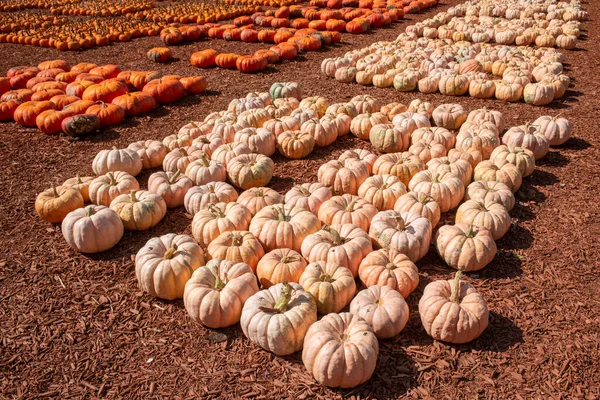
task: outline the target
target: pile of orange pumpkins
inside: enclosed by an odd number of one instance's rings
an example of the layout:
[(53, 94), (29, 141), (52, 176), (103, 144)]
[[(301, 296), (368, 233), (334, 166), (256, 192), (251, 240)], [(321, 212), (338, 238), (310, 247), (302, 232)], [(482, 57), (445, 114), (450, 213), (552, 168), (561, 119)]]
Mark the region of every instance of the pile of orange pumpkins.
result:
[(158, 105), (175, 102), (187, 94), (200, 94), (207, 88), (206, 79), (200, 76), (182, 77), (171, 75), (164, 76), (156, 71), (123, 71), (115, 64), (99, 66), (88, 62), (71, 66), (64, 60), (43, 61), (37, 66), (20, 66), (9, 69), (6, 77), (0, 77), (0, 121), (13, 121), (25, 127), (36, 127), (46, 134), (57, 134), (61, 132), (74, 137), (82, 137), (101, 129), (119, 124), (126, 118), (149, 112)]
[[(369, 96), (357, 96), (349, 102), (331, 104), (322, 96), (303, 98), (296, 82), (274, 83), (269, 93), (254, 92), (231, 102), (227, 110), (210, 113), (203, 121), (191, 122), (161, 141), (150, 140), (133, 143), (126, 149), (102, 150), (91, 164), (97, 177), (73, 178), (38, 195), (36, 209), (43, 220), (62, 223), (62, 235), (75, 250), (90, 253), (108, 250), (120, 240), (124, 230), (145, 230), (159, 223), (169, 208), (183, 206), (192, 217), (191, 236), (172, 233), (150, 239), (135, 255), (136, 274), (140, 287), (152, 296), (168, 300), (181, 298), (192, 320), (209, 328), (222, 328), (239, 323), (243, 332), (252, 343), (281, 357), (302, 350), (302, 360), (308, 372), (323, 386), (349, 388), (369, 380), (375, 369), (379, 350), (378, 339), (397, 336), (408, 322), (409, 310), (405, 300), (419, 284), (417, 263), (433, 247), (448, 266), (458, 271), (453, 279), (430, 282), (425, 288), (418, 307), (424, 330), (436, 340), (462, 344), (476, 339), (488, 325), (489, 310), (485, 298), (461, 274), (482, 269), (493, 260), (497, 252), (496, 241), (508, 232), (512, 222), (509, 214), (523, 178), (533, 174), (536, 160), (545, 156), (549, 148), (568, 141), (573, 128), (566, 118), (543, 116), (528, 125), (507, 128), (502, 113), (482, 108), (468, 112), (456, 104), (433, 105), (416, 99), (408, 107), (399, 103), (384, 104)], [(267, 186), (273, 174), (274, 163), (269, 157), (276, 151), (293, 158), (307, 156), (314, 145), (326, 146), (347, 132), (371, 142), (375, 151), (353, 149), (319, 166), (318, 182), (298, 184), (282, 195)], [(134, 177), (143, 169), (161, 168), (148, 179), (145, 191)], [(439, 226), (441, 214), (457, 210), (453, 224)], [(345, 365), (331, 370), (328, 365)]]

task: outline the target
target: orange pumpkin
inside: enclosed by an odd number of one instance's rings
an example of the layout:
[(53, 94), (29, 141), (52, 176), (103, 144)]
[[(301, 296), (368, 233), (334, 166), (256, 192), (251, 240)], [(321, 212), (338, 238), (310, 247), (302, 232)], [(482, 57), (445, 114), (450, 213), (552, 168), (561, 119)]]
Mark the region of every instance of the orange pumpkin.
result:
[(49, 101), (29, 101), (24, 103), (23, 103), (17, 107), (14, 113), (14, 118), (17, 123), (21, 125), (31, 127), (35, 127), (37, 118), (43, 111), (50, 110), (54, 110), (54, 104)]
[(156, 100), (151, 95), (141, 92), (132, 92), (115, 98), (112, 103), (116, 105), (121, 107), (125, 112), (125, 116), (133, 116), (146, 113), (150, 111), (155, 108), (156, 104)]
[(185, 92), (184, 86), (179, 80), (173, 79), (165, 79), (161, 78), (150, 81), (143, 89), (142, 92), (151, 96), (160, 104), (166, 104), (174, 102), (184, 96)]
[(240, 56), (236, 54), (232, 53), (224, 53), (216, 56), (215, 61), (216, 65), (222, 68), (229, 69), (234, 69), (238, 66), (236, 64), (237, 60)]
[(101, 129), (121, 123), (125, 117), (125, 110), (121, 107), (117, 105), (108, 103), (100, 102), (100, 104), (96, 104), (92, 106), (86, 110), (86, 114), (96, 115), (99, 120), (99, 126)]
[(200, 76), (193, 76), (189, 77), (185, 77), (180, 79), (180, 81), (183, 86), (185, 91), (190, 94), (198, 94), (202, 93), (206, 90), (207, 86), (207, 81), (204, 77)]
[(102, 101), (106, 103), (109, 103), (117, 97), (128, 93), (128, 89), (126, 84), (121, 81), (114, 79), (110, 79), (102, 82), (98, 84), (88, 87), (84, 92), (82, 98), (84, 100), (98, 101)]

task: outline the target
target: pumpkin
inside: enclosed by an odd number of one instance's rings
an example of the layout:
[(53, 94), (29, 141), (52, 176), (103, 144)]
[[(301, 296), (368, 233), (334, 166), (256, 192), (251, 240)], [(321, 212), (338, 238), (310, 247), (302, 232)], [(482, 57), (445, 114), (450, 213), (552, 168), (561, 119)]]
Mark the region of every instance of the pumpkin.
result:
[(497, 81), (495, 87), (495, 95), (496, 99), (511, 102), (516, 102), (520, 100), (523, 93), (523, 86), (518, 83), (510, 83), (503, 81)]
[(384, 248), (394, 249), (407, 255), (414, 263), (426, 255), (431, 241), (432, 228), (429, 220), (413, 212), (399, 213), (392, 210), (380, 212), (373, 217), (369, 231), (369, 234), (376, 248)]
[(153, 97), (158, 104), (168, 104), (176, 101), (183, 97), (185, 93), (185, 89), (182, 83), (176, 79), (171, 79), (161, 78), (152, 80), (143, 87), (142, 92)]
[(371, 326), (376, 337), (382, 339), (394, 337), (404, 329), (409, 317), (409, 311), (408, 306), (401, 294), (387, 286), (382, 286), (374, 285), (360, 291), (352, 301), (350, 305), (350, 313), (358, 316), (362, 318)]
[(380, 112), (376, 112), (378, 113), (370, 114), (371, 113), (360, 114), (353, 118), (351, 123), (350, 130), (355, 136), (361, 139), (369, 139), (371, 130), (374, 126), (383, 124), (387, 124), (389, 122), (387, 116)]
[(522, 181), (522, 175), (517, 167), (506, 160), (502, 160), (501, 162), (495, 163), (491, 161), (483, 161), (475, 167), (473, 177), (474, 181), (497, 181), (506, 184), (514, 193), (520, 188)]
[(199, 94), (204, 93), (208, 85), (207, 81), (204, 77), (200, 76), (191, 76), (189, 77), (184, 77), (180, 79), (180, 82), (183, 86), (186, 93), (191, 94)]
[(302, 98), (301, 93), (301, 89), (299, 84), (295, 82), (274, 82), (270, 88), (269, 93), (273, 99), (293, 97), (299, 100), (303, 99)]
[(366, 200), (375, 206), (380, 211), (393, 209), (396, 201), (399, 197), (406, 193), (406, 187), (400, 180), (400, 179), (393, 175), (385, 174), (387, 175), (375, 175), (368, 178), (365, 181), (359, 188), (358, 192), (358, 196)]
[(438, 90), (439, 90), (441, 94), (451, 96), (459, 96), (463, 95), (468, 92), (469, 86), (469, 79), (465, 75), (454, 74), (450, 75), (443, 75), (440, 79), (438, 86)]
[(370, 239), (366, 232), (353, 224), (344, 224), (340, 225), (325, 226), (321, 231), (308, 235), (303, 241), (301, 249), (302, 255), (310, 262), (323, 261), (346, 267), (351, 271), (353, 276), (357, 276), (360, 262), (366, 255), (372, 251)]
[(109, 64), (105, 65), (99, 66), (92, 68), (89, 72), (89, 74), (99, 76), (105, 79), (110, 79), (115, 78), (121, 72), (118, 66), (113, 64)]
[(491, 203), (497, 203), (503, 205), (506, 209), (508, 211), (512, 210), (515, 204), (515, 197), (511, 189), (506, 184), (496, 181), (474, 181), (466, 188), (464, 200), (472, 200), (480, 202), (484, 204)]
[(542, 133), (548, 140), (550, 146), (556, 146), (564, 144), (570, 137), (573, 129), (572, 122), (558, 115), (554, 117), (546, 116), (542, 116), (535, 120), (532, 125), (536, 127), (536, 131)]
[(89, 135), (97, 131), (100, 126), (100, 120), (98, 116), (93, 114), (87, 114), (83, 115), (78, 115), (68, 116), (62, 120), (61, 124), (61, 128), (64, 133), (70, 136), (75, 138), (82, 137)]
[(103, 129), (110, 126), (117, 125), (123, 121), (125, 117), (125, 110), (121, 107), (114, 104), (107, 104), (101, 101), (101, 104), (97, 104), (92, 106), (86, 110), (86, 114), (97, 115), (99, 122), (99, 128)]
[(82, 96), (82, 100), (101, 101), (106, 103), (110, 103), (117, 97), (126, 94), (128, 91), (127, 85), (121, 81), (116, 79), (110, 79), (88, 87), (85, 90)]
[(211, 49), (204, 49), (206, 50), (199, 51), (192, 54), (190, 60), (191, 65), (198, 68), (208, 68), (214, 66), (216, 62), (216, 58), (218, 54), (215, 50)]
[(170, 49), (165, 47), (155, 47), (148, 50), (147, 54), (147, 58), (151, 61), (157, 63), (165, 63), (173, 59), (173, 55)]
[(312, 135), (315, 140), (315, 145), (320, 147), (324, 147), (329, 145), (335, 141), (338, 136), (337, 126), (330, 121), (326, 119), (320, 119), (313, 118), (303, 123), (301, 127), (301, 131), (306, 132)]
[(442, 157), (446, 155), (446, 149), (444, 145), (433, 141), (428, 141), (423, 138), (409, 147), (408, 152), (412, 153), (421, 159), (424, 163), (428, 163), (432, 159), (438, 158)]
[(300, 101), (299, 108), (304, 109), (311, 109), (317, 112), (318, 118), (324, 116), (326, 111), (329, 106), (329, 102), (323, 97), (317, 96), (312, 97), (306, 97)]
[(13, 115), (15, 122), (23, 126), (32, 127), (36, 127), (36, 120), (39, 115), (43, 112), (47, 110), (54, 110), (54, 104), (49, 101), (27, 101), (20, 104), (15, 110)]
[(395, 153), (385, 154), (379, 157), (375, 162), (373, 166), (373, 174), (383, 175), (388, 174), (398, 177), (405, 186), (408, 185), (413, 176), (424, 169), (424, 163), (416, 156), (408, 152), (404, 152), (400, 153)]
[(45, 190), (36, 196), (35, 207), (36, 211), (42, 220), (53, 223), (61, 223), (69, 213), (84, 206), (84, 200), (79, 190), (73, 187), (65, 187), (61, 186), (55, 187), (53, 184), (50, 189)]
[(263, 187), (267, 185), (273, 176), (274, 164), (270, 158), (261, 154), (242, 154), (230, 160), (227, 166), (227, 176), (234, 186), (245, 190), (254, 187)]
[(256, 153), (271, 157), (276, 151), (276, 136), (268, 130), (263, 128), (257, 128), (247, 127), (235, 133), (234, 142), (240, 142), (246, 144), (252, 153)]
[(450, 172), (435, 174), (428, 170), (417, 173), (411, 180), (408, 186), (411, 191), (423, 193), (432, 196), (440, 207), (442, 213), (446, 212), (458, 206), (464, 194), (464, 185), (459, 177)]
[(149, 191), (139, 191), (133, 190), (128, 194), (122, 194), (116, 197), (110, 204), (110, 208), (118, 214), (122, 221), (126, 230), (146, 230), (158, 224), (166, 214), (166, 203), (160, 195)]
[(317, 261), (309, 264), (301, 275), (299, 282), (301, 286), (315, 298), (317, 306), (317, 311), (322, 314), (327, 314), (340, 311), (349, 304), (356, 291), (356, 285), (351, 271), (347, 268), (334, 263), (322, 261)]
[(314, 137), (310, 133), (298, 130), (291, 130), (280, 133), (277, 137), (277, 149), (285, 158), (298, 159), (303, 158), (309, 155), (313, 150), (315, 143)]
[(213, 259), (196, 270), (186, 284), (183, 296), (184, 305), (192, 320), (203, 325), (214, 329), (227, 327), (239, 322), (242, 312), (242, 307), (247, 300), (258, 291), (256, 279), (249, 266), (244, 263), (236, 263), (227, 260)]
[(427, 194), (418, 192), (411, 191), (399, 197), (395, 204), (393, 210), (399, 213), (408, 212), (416, 213), (423, 217), (427, 218), (431, 223), (433, 227), (437, 226), (441, 217), (441, 213), (439, 205), (434, 198)]
[[(379, 344), (371, 326), (365, 320), (358, 316), (350, 313), (330, 314), (311, 325), (304, 339), (304, 348), (302, 354), (302, 360), (307, 370), (320, 384), (330, 387), (352, 388), (366, 382), (374, 372), (379, 351)], [(330, 366), (340, 366), (335, 369)]]
[(204, 153), (209, 157), (212, 155), (217, 148), (224, 144), (223, 140), (221, 136), (217, 134), (209, 133), (210, 134), (200, 136), (192, 141), (192, 146), (198, 149)]
[(117, 97), (113, 99), (112, 103), (120, 107), (125, 111), (125, 115), (129, 117), (147, 113), (156, 107), (156, 100), (151, 95), (141, 92), (135, 92), (131, 93), (128, 93)]
[(502, 143), (506, 145), (510, 148), (519, 147), (532, 151), (535, 159), (536, 160), (543, 158), (547, 153), (549, 149), (550, 143), (549, 139), (540, 131), (539, 131), (537, 126), (527, 124), (511, 128), (502, 136)]
[(246, 154), (250, 154), (251, 152), (250, 148), (244, 143), (231, 141), (230, 143), (224, 144), (215, 149), (211, 156), (212, 160), (220, 162), (222, 164), (226, 167), (228, 167), (228, 163), (234, 158), (240, 155)]
[(22, 101), (17, 99), (9, 99), (11, 100), (0, 101), (0, 121), (12, 121), (14, 118), (14, 114), (16, 110), (22, 103)]
[(454, 225), (445, 225), (440, 227), (435, 237), (435, 248), (442, 259), (452, 268), (463, 271), (475, 271), (483, 268), (492, 261), (496, 254), (497, 250), (496, 244), (491, 232), (486, 228), (482, 226), (475, 226), (462, 223), (457, 223)]
[(479, 226), (483, 226), (489, 230), (495, 240), (502, 238), (510, 228), (511, 224), (511, 219), (505, 207), (500, 203), (488, 201), (484, 203), (480, 201), (471, 200), (467, 200), (458, 208), (455, 219), (455, 223), (464, 223)]
[(114, 171), (121, 171), (126, 172), (134, 176), (138, 175), (142, 169), (142, 161), (136, 150), (126, 149), (120, 149), (114, 147), (110, 150), (101, 150), (95, 157), (92, 164), (92, 169), (96, 175), (102, 175)]
[(517, 168), (523, 178), (532, 174), (535, 168), (535, 159), (532, 151), (519, 147), (510, 148), (504, 144), (494, 149), (494, 150), (490, 156), (490, 161), (496, 165), (501, 166), (508, 162)]
[(393, 124), (379, 124), (372, 126), (372, 127), (369, 133), (369, 139), (372, 145), (379, 151), (385, 153), (399, 152), (407, 150), (409, 146), (410, 136), (409, 132), (407, 130), (399, 128)]
[(456, 138), (455, 149), (462, 151), (467, 151), (470, 149), (474, 149), (481, 152), (482, 158), (488, 160), (494, 148), (498, 147), (500, 145), (500, 141), (496, 133), (488, 129), (480, 129), (482, 130), (469, 132), (467, 131), (459, 132)]
[(185, 171), (188, 166), (194, 161), (203, 158), (201, 157), (207, 158), (207, 155), (200, 149), (194, 146), (185, 146), (187, 147), (177, 148), (171, 151), (164, 157), (162, 165), (164, 171), (174, 172), (178, 170)]
[(185, 170), (185, 175), (189, 178), (198, 186), (217, 181), (226, 181), (226, 169), (224, 165), (218, 161), (208, 159), (205, 154), (202, 154), (200, 158), (189, 163)]
[(445, 128), (451, 130), (458, 130), (462, 124), (466, 121), (467, 117), (467, 113), (461, 105), (457, 104), (443, 104), (434, 109), (432, 114), (432, 118), (436, 126)]
[(150, 239), (137, 253), (135, 259), (136, 276), (141, 289), (153, 296), (167, 300), (172, 300), (183, 297), (186, 284), (194, 272), (204, 264), (204, 254), (202, 248), (195, 243), (192, 238), (186, 235), (178, 235), (172, 233)]
[(481, 152), (475, 148), (469, 147), (464, 150), (450, 149), (447, 156), (450, 162), (454, 162), (458, 160), (464, 160), (468, 162), (473, 169), (479, 162), (481, 162), (483, 158)]
[(191, 179), (181, 173), (178, 169), (176, 172), (156, 172), (149, 176), (148, 183), (148, 190), (160, 195), (168, 208), (173, 208), (181, 206), (184, 204), (184, 198), (189, 189), (194, 185)]
[(503, 132), (505, 127), (505, 123), (506, 123), (504, 115), (500, 111), (494, 110), (489, 110), (484, 107), (484, 108), (474, 110), (469, 113), (467, 117), (467, 121), (488, 121), (493, 123), (497, 128), (499, 132)]
[(251, 342), (279, 356), (291, 354), (302, 349), (305, 336), (310, 326), (317, 322), (317, 309), (315, 299), (298, 284), (284, 282), (272, 286), (253, 295), (245, 302), (241, 316), (240, 325), (245, 336), (249, 338)]
[(126, 148), (136, 151), (142, 161), (142, 169), (149, 169), (161, 166), (167, 153), (167, 149), (160, 141), (154, 140), (144, 140), (132, 143)]
[(289, 248), (300, 252), (302, 243), (308, 235), (317, 231), (320, 229), (320, 222), (314, 214), (300, 207), (296, 207), (288, 204), (277, 204), (279, 205), (267, 206), (260, 210), (253, 218), (250, 224), (249, 231), (253, 233), (259, 240), (267, 252), (274, 250), (276, 248)]
[(332, 197), (324, 202), (319, 209), (318, 214), (319, 219), (326, 225), (353, 224), (365, 231), (368, 231), (372, 219), (378, 211), (377, 208), (367, 201), (355, 196), (348, 194)]
[(36, 125), (40, 131), (46, 134), (56, 134), (62, 132), (62, 127), (61, 125), (63, 120), (69, 116), (65, 113), (51, 109), (41, 112), (36, 118)]
[(409, 136), (417, 129), (431, 126), (431, 124), (428, 117), (422, 114), (418, 113), (408, 112), (409, 111), (398, 114), (392, 120), (392, 124), (397, 128), (404, 132), (407, 132)]
[(319, 182), (326, 186), (330, 186), (335, 194), (348, 194), (357, 195), (359, 186), (369, 177), (369, 172), (365, 163), (352, 159), (348, 159), (342, 162), (337, 160), (332, 160), (320, 166), (317, 173)]
[(489, 311), (487, 303), (474, 287), (468, 283), (461, 280), (462, 272), (458, 270), (453, 280), (442, 280), (429, 283), (425, 288), (419, 303), (419, 313), (426, 332), (436, 340), (459, 344), (469, 342), (475, 339), (484, 331), (488, 324)]
[(443, 145), (446, 150), (449, 150), (454, 147), (455, 143), (455, 137), (448, 129), (441, 127), (425, 127), (416, 129), (410, 136), (410, 142), (412, 146), (420, 141), (424, 141), (426, 143), (438, 143)]
[(90, 184), (94, 177), (81, 177), (78, 173), (76, 177), (67, 179), (61, 186), (66, 188), (69, 187), (73, 187), (79, 191), (83, 198), (84, 202), (90, 202), (89, 188)]
[(352, 159), (363, 162), (367, 167), (370, 175), (374, 164), (377, 159), (377, 155), (376, 155), (368, 150), (362, 149), (354, 149), (352, 150), (347, 150), (338, 157), (338, 161), (344, 162), (349, 159)]
[(333, 194), (330, 188), (320, 183), (306, 183), (301, 185), (297, 185), (291, 188), (285, 195), (284, 203), (303, 208), (317, 215), (320, 208), (323, 203), (331, 198)]
[(553, 86), (547, 83), (539, 82), (537, 83), (530, 83), (525, 86), (523, 90), (523, 98), (526, 103), (535, 105), (539, 106), (542, 105), (546, 105), (550, 103), (554, 100), (554, 90)]
[(403, 298), (406, 298), (417, 288), (419, 281), (418, 269), (408, 256), (395, 249), (381, 249), (370, 253), (361, 261), (358, 271), (359, 278), (365, 287), (371, 287), (375, 285), (382, 286), (386, 286), (400, 293)]
[(140, 186), (136, 179), (128, 173), (120, 171), (108, 172), (107, 174), (94, 178), (89, 185), (89, 195), (90, 201), (94, 204), (109, 207), (111, 202), (118, 196), (122, 194), (127, 194), (134, 190), (139, 190)]
[(249, 265), (253, 272), (254, 272), (259, 261), (265, 253), (263, 248), (259, 241), (250, 231), (236, 230), (232, 231), (225, 231), (211, 241), (207, 247), (207, 251), (212, 258), (228, 260), (235, 262), (243, 262)]
[(159, 38), (166, 45), (177, 45), (183, 41), (183, 37), (182, 32), (177, 28), (173, 27), (169, 27), (161, 30)]
[(225, 232), (236, 231), (243, 231), (248, 229), (252, 216), (249, 210), (241, 204), (233, 202), (225, 203), (209, 204), (206, 209), (199, 210), (194, 216), (192, 223), (192, 235), (200, 245), (206, 247), (220, 235)]
[(238, 194), (234, 187), (225, 182), (211, 182), (201, 186), (195, 186), (188, 190), (184, 198), (184, 207), (189, 214), (194, 215), (199, 211), (207, 208), (209, 204), (236, 202)]
[(258, 263), (256, 273), (260, 283), (264, 288), (268, 288), (279, 283), (288, 282), (298, 282), (307, 265), (306, 260), (297, 252), (291, 249), (282, 248), (273, 250), (265, 255)]
[(439, 158), (432, 158), (427, 164), (427, 170), (436, 175), (450, 173), (460, 178), (464, 186), (467, 186), (471, 181), (473, 169), (468, 161), (461, 159), (457, 159), (452, 161), (447, 157), (443, 157)]
[(245, 191), (238, 197), (237, 202), (247, 207), (252, 216), (265, 207), (284, 202), (283, 201), (283, 197), (276, 191), (267, 187), (254, 187)]
[(124, 231), (123, 225), (117, 214), (109, 208), (102, 206), (89, 205), (84, 208), (80, 208), (73, 211), (66, 215), (62, 222), (61, 229), (63, 236), (68, 244), (75, 250), (84, 253), (96, 253), (105, 251), (113, 247), (119, 242), (123, 235)]

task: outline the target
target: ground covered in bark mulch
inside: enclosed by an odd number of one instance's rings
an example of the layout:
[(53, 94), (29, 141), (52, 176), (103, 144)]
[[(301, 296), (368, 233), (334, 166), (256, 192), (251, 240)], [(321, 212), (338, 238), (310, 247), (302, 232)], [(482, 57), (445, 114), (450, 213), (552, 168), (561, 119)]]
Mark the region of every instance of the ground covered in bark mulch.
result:
[[(597, 73), (600, 66), (599, 32), (600, 4), (584, 4), (592, 15), (577, 51), (566, 51), (567, 72), (574, 82), (564, 98), (546, 107), (420, 94), (338, 83), (320, 74), (320, 60), (378, 40), (394, 39), (410, 21), (364, 35), (344, 35), (344, 43), (274, 67), (258, 75), (243, 75), (235, 71), (194, 69), (188, 62), (192, 52), (206, 47), (243, 52), (260, 46), (220, 41), (205, 41), (172, 49), (178, 61), (160, 67), (145, 59), (146, 50), (160, 44), (154, 37), (79, 53), (68, 53), (9, 44), (0, 44), (0, 74), (15, 65), (36, 64), (46, 59), (64, 58), (71, 62), (117, 63), (124, 69), (154, 69), (183, 75), (202, 74), (209, 80), (209, 93), (166, 106), (81, 142), (72, 142), (63, 137), (51, 137), (6, 122), (0, 128), (0, 398), (331, 398), (343, 396), (387, 398), (596, 398), (600, 395), (600, 296), (599, 266), (600, 210), (598, 195), (600, 187), (600, 109)], [(418, 263), (421, 279), (419, 287), (408, 299), (411, 315), (407, 328), (394, 339), (380, 341), (380, 354), (375, 374), (369, 382), (351, 391), (329, 390), (317, 384), (305, 371), (298, 354), (280, 359), (248, 342), (238, 326), (219, 331), (210, 331), (192, 323), (180, 301), (164, 302), (142, 293), (137, 286), (132, 257), (149, 238), (171, 232), (190, 233), (191, 217), (182, 209), (172, 210), (158, 226), (146, 232), (128, 232), (113, 250), (90, 257), (73, 252), (63, 240), (59, 227), (39, 221), (33, 207), (36, 195), (52, 182), (59, 183), (75, 174), (92, 175), (91, 162), (97, 151), (114, 146), (124, 147), (134, 140), (163, 138), (191, 120), (203, 119), (209, 112), (226, 108), (229, 101), (250, 91), (266, 91), (274, 81), (298, 80), (307, 95), (323, 95), (334, 103), (362, 93), (405, 104), (418, 97), (438, 104), (456, 101), (470, 110), (484, 106), (504, 112), (511, 127), (546, 114), (562, 113), (576, 126), (572, 139), (560, 148), (551, 150), (519, 190), (511, 229), (499, 243), (499, 253), (491, 265), (467, 278), (487, 299), (491, 312), (490, 325), (480, 338), (466, 345), (449, 345), (433, 341), (423, 330), (416, 307), (424, 286), (432, 280), (449, 278), (453, 273), (433, 252)], [(347, 149), (370, 146), (348, 135), (327, 148), (316, 150), (307, 160), (291, 161), (275, 156), (276, 170), (271, 186), (283, 192), (294, 184), (316, 180), (317, 167)], [(411, 19), (420, 20), (450, 6), (446, 3)], [(138, 178), (143, 186), (150, 171)]]

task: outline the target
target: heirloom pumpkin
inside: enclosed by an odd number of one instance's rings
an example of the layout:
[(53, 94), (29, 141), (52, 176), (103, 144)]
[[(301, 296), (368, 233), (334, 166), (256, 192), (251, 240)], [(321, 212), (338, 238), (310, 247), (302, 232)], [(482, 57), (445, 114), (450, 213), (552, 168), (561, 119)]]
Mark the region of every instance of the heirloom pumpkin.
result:
[(303, 183), (305, 184), (294, 186), (286, 193), (284, 201), (285, 204), (301, 207), (317, 215), (320, 208), (323, 203), (331, 198), (333, 194), (330, 188), (320, 183)]
[(495, 163), (491, 161), (483, 161), (476, 166), (474, 170), (473, 177), (474, 181), (497, 181), (506, 184), (514, 193), (520, 188), (522, 181), (522, 177), (521, 173), (517, 167), (506, 160), (502, 160), (501, 162)]
[(478, 226), (482, 226), (488, 229), (491, 233), (495, 241), (502, 238), (510, 228), (511, 224), (511, 219), (505, 207), (500, 203), (488, 201), (484, 203), (480, 201), (471, 200), (467, 200), (458, 208), (455, 219), (455, 223), (464, 223)]
[(507, 162), (517, 167), (523, 178), (533, 174), (535, 167), (535, 160), (533, 152), (527, 149), (520, 147), (514, 147), (510, 148), (504, 144), (494, 149), (489, 160), (498, 166), (500, 166)]
[(199, 186), (211, 182), (222, 181), (226, 181), (226, 168), (221, 162), (208, 159), (205, 154), (202, 154), (200, 158), (193, 161), (188, 164), (185, 170), (185, 175), (193, 181), (195, 185)]
[(248, 231), (236, 230), (225, 231), (211, 241), (206, 250), (213, 259), (218, 259), (229, 260), (235, 262), (243, 262), (249, 265), (254, 273), (258, 262), (265, 253), (263, 248), (258, 239), (253, 234)]
[(400, 153), (395, 153), (385, 154), (379, 157), (375, 162), (373, 166), (373, 173), (380, 175), (389, 174), (398, 177), (405, 186), (409, 186), (408, 185), (413, 176), (424, 169), (424, 164), (421, 159), (409, 152), (404, 152)]
[(78, 173), (75, 178), (70, 178), (65, 181), (61, 186), (65, 187), (72, 187), (77, 189), (81, 194), (83, 198), (84, 202), (89, 202), (90, 200), (89, 188), (90, 184), (94, 179), (94, 177), (80, 177)]
[(260, 283), (264, 288), (268, 288), (279, 283), (290, 282), (299, 282), (300, 277), (306, 268), (307, 264), (306, 260), (297, 252), (291, 249), (282, 248), (273, 250), (265, 255), (258, 263), (256, 273)]
[(521, 147), (532, 151), (535, 159), (536, 160), (543, 158), (547, 153), (549, 149), (550, 143), (549, 139), (539, 130), (537, 126), (529, 124), (519, 126), (510, 128), (502, 137), (502, 143), (505, 144), (510, 148), (517, 147)]
[(84, 206), (84, 200), (79, 190), (73, 187), (65, 187), (61, 186), (55, 187), (53, 184), (52, 187), (42, 192), (36, 197), (35, 206), (36, 211), (42, 220), (53, 223), (61, 223), (69, 213)]
[(556, 146), (564, 144), (570, 137), (573, 129), (573, 126), (571, 122), (565, 118), (557, 116), (553, 117), (547, 116), (542, 116), (535, 120), (532, 125), (536, 126), (536, 131), (542, 133), (548, 140), (550, 146)]
[(319, 182), (326, 186), (330, 186), (335, 194), (348, 194), (357, 195), (359, 186), (369, 177), (369, 172), (365, 163), (352, 159), (348, 159), (342, 162), (337, 160), (332, 160), (320, 166), (317, 173)]
[(308, 156), (313, 150), (315, 143), (315, 139), (310, 133), (297, 130), (290, 130), (280, 133), (277, 137), (277, 148), (280, 154), (287, 158), (294, 159), (299, 159)]
[(126, 148), (136, 151), (142, 161), (142, 169), (149, 169), (161, 166), (167, 153), (167, 149), (160, 141), (154, 140), (144, 140), (132, 143)]
[(102, 206), (89, 205), (73, 211), (66, 215), (62, 222), (61, 229), (63, 236), (68, 244), (75, 250), (84, 253), (96, 253), (105, 251), (113, 247), (119, 242), (123, 235), (124, 231), (123, 225), (117, 214), (109, 208)]
[(195, 186), (188, 190), (184, 198), (184, 207), (189, 214), (194, 215), (199, 211), (207, 208), (209, 204), (236, 202), (238, 194), (234, 187), (225, 182), (211, 182), (201, 186)]
[(136, 150), (126, 149), (119, 149), (116, 147), (110, 150), (101, 150), (94, 159), (92, 165), (93, 172), (97, 175), (102, 175), (114, 171), (121, 171), (126, 172), (134, 176), (138, 175), (142, 169), (142, 161)]
[(254, 215), (264, 207), (282, 203), (284, 198), (276, 191), (267, 187), (254, 187), (245, 191), (238, 197), (237, 202), (246, 206), (252, 215)]
[(410, 191), (398, 198), (398, 199), (394, 205), (394, 211), (401, 213), (406, 212), (411, 212), (416, 213), (423, 217), (427, 218), (431, 223), (432, 227), (436, 227), (439, 222), (441, 217), (441, 213), (439, 205), (435, 200), (435, 199), (428, 194), (419, 192)]
[(119, 216), (123, 222), (125, 229), (132, 230), (146, 230), (158, 224), (166, 214), (166, 203), (160, 195), (149, 191), (138, 191), (134, 190), (129, 194), (123, 194), (116, 197), (110, 204), (110, 208), (114, 210)]
[(435, 248), (442, 259), (452, 268), (463, 271), (475, 271), (483, 268), (492, 261), (496, 254), (497, 250), (496, 244), (491, 232), (486, 228), (482, 226), (477, 226), (460, 223), (453, 225), (445, 225), (439, 228), (435, 238)]
[(243, 231), (248, 229), (252, 216), (249, 210), (244, 205), (234, 202), (226, 203), (209, 204), (206, 209), (200, 210), (195, 214), (192, 223), (192, 235), (200, 245), (206, 247), (224, 232), (237, 231)]
[(493, 202), (503, 205), (506, 209), (508, 211), (512, 210), (515, 204), (515, 197), (511, 189), (506, 184), (496, 181), (474, 181), (466, 188), (465, 193), (464, 200), (472, 200), (484, 203)]
[(385, 174), (387, 175), (374, 175), (366, 179), (360, 186), (358, 192), (358, 196), (368, 201), (381, 211), (393, 209), (395, 203), (399, 197), (406, 193), (406, 186), (401, 182), (399, 178), (393, 175)]
[(173, 208), (181, 206), (184, 204), (184, 198), (187, 192), (194, 184), (191, 179), (181, 173), (178, 169), (176, 172), (156, 172), (149, 176), (148, 183), (148, 190), (160, 195), (168, 208)]
[(232, 184), (238, 188), (246, 190), (253, 187), (264, 187), (269, 183), (273, 175), (274, 167), (273, 161), (268, 157), (261, 154), (243, 154), (236, 157), (229, 161), (227, 167), (227, 175)]
[(464, 194), (464, 187), (463, 183), (459, 177), (450, 172), (440, 173), (434, 173), (429, 170), (418, 172), (411, 180), (408, 186), (411, 191), (423, 193), (433, 197), (440, 207), (440, 211), (443, 213), (451, 210), (458, 206)]
[(404, 329), (409, 317), (409, 311), (408, 306), (401, 294), (387, 286), (382, 286), (374, 285), (360, 291), (352, 301), (350, 305), (350, 313), (358, 316), (364, 319), (372, 328), (376, 337), (382, 339), (394, 337)]
[(308, 292), (312, 294), (316, 301), (317, 309), (320, 314), (326, 314), (339, 312), (350, 303), (356, 292), (356, 285), (351, 271), (347, 268), (334, 263), (322, 261), (317, 261), (309, 264), (300, 277), (299, 284)]
[(118, 196), (122, 194), (129, 194), (131, 191), (140, 189), (138, 181), (131, 175), (125, 172), (119, 171), (114, 172), (109, 172), (93, 179), (89, 185), (89, 195), (90, 201), (94, 204), (109, 207), (112, 201)]
[(381, 249), (370, 253), (361, 261), (358, 272), (361, 281), (366, 288), (376, 285), (383, 286), (387, 286), (399, 292), (405, 299), (417, 288), (419, 281), (418, 269), (408, 256), (395, 249)]

